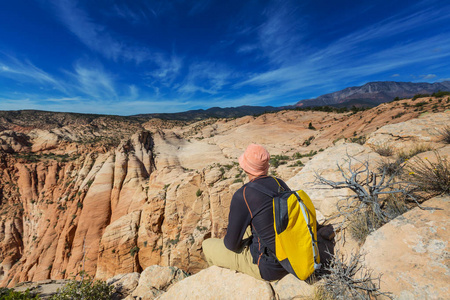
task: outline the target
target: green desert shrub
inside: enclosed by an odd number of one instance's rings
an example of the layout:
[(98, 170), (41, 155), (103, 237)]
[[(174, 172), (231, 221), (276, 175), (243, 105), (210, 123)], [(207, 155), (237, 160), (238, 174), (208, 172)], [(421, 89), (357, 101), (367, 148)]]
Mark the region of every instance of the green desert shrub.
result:
[(294, 159), (300, 159), (304, 157), (311, 157), (317, 154), (317, 151), (310, 150), (312, 151), (308, 152), (310, 153), (302, 154), (298, 152), (294, 153), (292, 157)]
[(286, 162), (289, 158), (289, 157), (285, 155), (272, 155), (269, 162), (272, 167), (277, 168), (279, 166), (288, 163)]
[(315, 138), (314, 136), (310, 136), (308, 139), (303, 142), (303, 146), (307, 146), (311, 145), (311, 143)]
[(414, 104), (414, 107), (422, 107), (428, 103), (424, 101), (421, 102), (417, 102), (419, 103)]
[(417, 94), (413, 96), (412, 101), (414, 101), (419, 98), (429, 97), (431, 95), (427, 94)]
[(303, 167), (304, 165), (301, 160), (299, 160), (290, 165), (287, 166), (289, 167)]
[(399, 118), (405, 114), (405, 112), (401, 112), (397, 114), (393, 116), (392, 115), (392, 119), (394, 119)]
[(434, 97), (439, 98), (443, 97), (447, 95), (450, 95), (450, 91), (439, 91), (434, 93), (430, 96)]
[(30, 293), (31, 292), (27, 289), (26, 291), (22, 292), (15, 291), (12, 289), (4, 288), (0, 288), (0, 299), (5, 300), (14, 300), (37, 299), (41, 299), (38, 295), (34, 295)]
[(139, 252), (140, 248), (136, 246), (134, 248), (133, 246), (130, 250), (130, 255), (133, 257)]
[(365, 144), (367, 137), (363, 135), (364, 136), (354, 137), (350, 138), (350, 142), (355, 143), (359, 143), (357, 144), (363, 145)]
[(113, 287), (108, 285), (106, 282), (98, 280), (94, 280), (92, 276), (88, 275), (86, 272), (82, 271), (80, 274), (81, 280), (72, 280), (67, 283), (63, 288), (58, 290), (58, 292), (49, 299), (54, 300), (69, 300), (82, 299), (111, 300), (113, 293)]

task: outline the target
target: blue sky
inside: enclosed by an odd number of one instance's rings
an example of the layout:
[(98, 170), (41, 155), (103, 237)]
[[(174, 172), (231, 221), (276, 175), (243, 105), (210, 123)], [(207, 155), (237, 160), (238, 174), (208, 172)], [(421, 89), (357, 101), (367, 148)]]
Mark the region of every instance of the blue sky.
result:
[(301, 0), (268, 1), (238, 0), (217, 1), (123, 0), (16, 0), (0, 2), (0, 110), (36, 109), (56, 111), (127, 115), (142, 113), (175, 112), (218, 106), (265, 105), (281, 106), (372, 81), (397, 81), (430, 82), (450, 80), (450, 2), (429, 0), (417, 1), (347, 1)]

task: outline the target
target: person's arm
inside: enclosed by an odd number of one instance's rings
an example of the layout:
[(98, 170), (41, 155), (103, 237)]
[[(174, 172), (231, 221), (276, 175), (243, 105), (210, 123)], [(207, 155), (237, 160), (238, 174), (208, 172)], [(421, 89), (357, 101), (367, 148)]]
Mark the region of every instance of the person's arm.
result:
[(251, 216), (244, 199), (243, 198), (241, 189), (234, 194), (230, 205), (230, 209), (228, 225), (227, 232), (224, 239), (224, 243), (227, 249), (236, 252), (240, 252), (245, 245), (249, 243), (248, 239), (244, 240), (243, 239), (244, 234), (248, 226), (251, 222)]

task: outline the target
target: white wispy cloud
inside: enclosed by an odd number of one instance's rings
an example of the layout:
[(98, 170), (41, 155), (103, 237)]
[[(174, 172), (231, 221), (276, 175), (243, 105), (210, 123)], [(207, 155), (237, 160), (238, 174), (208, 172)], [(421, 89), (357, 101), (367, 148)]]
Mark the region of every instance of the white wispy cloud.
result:
[(67, 90), (63, 83), (50, 74), (39, 68), (34, 65), (34, 64), (27, 60), (20, 60), (13, 56), (4, 53), (0, 53), (0, 76), (7, 77), (15, 80), (19, 82), (24, 82), (34, 84), (45, 84), (50, 86), (62, 92), (67, 92)]
[(191, 15), (191, 16), (199, 13), (202, 12), (210, 6), (212, 1), (210, 0), (205, 0), (201, 1), (193, 1), (192, 7), (189, 11), (188, 14)]
[[(27, 60), (20, 60), (10, 55), (2, 53), (0, 57), (0, 77), (4, 77), (9, 78), (26, 87), (22, 90), (17, 90), (15, 93), (23, 99), (35, 98), (48, 102), (58, 102), (81, 101), (84, 99), (103, 99), (114, 100), (118, 98), (119, 94), (117, 90), (115, 76), (104, 69), (102, 65), (95, 63), (78, 62), (73, 65), (73, 70), (62, 70), (61, 76), (52, 75), (45, 71), (37, 67), (31, 62)], [(129, 95), (137, 98), (138, 92), (137, 86), (131, 85), (129, 89)], [(32, 92), (33, 90), (35, 94), (28, 94)], [(45, 91), (41, 87), (46, 87)]]
[(129, 91), (129, 99), (138, 99), (139, 97), (139, 88), (135, 85), (131, 85), (128, 87)]
[(226, 85), (230, 83), (230, 80), (233, 76), (233, 72), (227, 67), (218, 63), (203, 61), (201, 62), (194, 62), (190, 64), (188, 73), (178, 89), (178, 91), (184, 94), (192, 94), (196, 92), (200, 92), (208, 94), (217, 94)]
[(252, 74), (247, 79), (235, 84), (236, 88), (251, 86), (263, 87), (267, 92), (273, 95), (280, 94), (274, 90), (283, 90), (287, 95), (313, 87), (319, 83), (324, 87), (333, 86), (333, 82), (341, 82), (345, 80), (352, 80), (388, 71), (395, 71), (401, 67), (450, 57), (450, 34), (430, 35), (428, 39), (414, 40), (402, 40), (401, 36), (395, 43), (385, 43), (384, 49), (379, 47), (380, 41), (384, 41), (418, 29), (425, 25), (429, 26), (443, 21), (447, 16), (443, 11), (450, 13), (450, 6), (447, 5), (440, 10), (426, 9), (407, 15), (397, 15), (367, 27), (359, 29), (337, 40), (333, 41), (323, 49), (308, 49), (302, 46), (301, 38), (294, 41), (285, 41), (284, 36), (290, 36), (290, 25), (283, 21), (290, 19), (280, 14), (269, 15), (266, 23), (261, 26), (265, 39), (260, 39), (260, 47), (264, 49), (268, 45), (273, 44), (274, 48), (265, 52), (270, 66), (267, 71)]
[(432, 24), (448, 19), (448, 15), (450, 12), (450, 6), (442, 6), (440, 10), (437, 10), (433, 8), (424, 9), (407, 15), (398, 14), (374, 24), (356, 31), (342, 38), (332, 45), (328, 50), (335, 53), (338, 46), (345, 45), (341, 50), (345, 51), (367, 42), (377, 42), (380, 40), (384, 40), (390, 37), (397, 36), (405, 33), (406, 32)]
[(100, 66), (84, 65), (80, 63), (76, 63), (74, 67), (74, 73), (68, 73), (73, 80), (78, 85), (74, 85), (74, 88), (88, 96), (99, 99), (103, 99), (116, 100), (118, 96), (115, 87), (114, 76), (106, 71)]
[(175, 80), (179, 76), (182, 66), (183, 68), (183, 59), (179, 56), (174, 53), (172, 53), (169, 57), (162, 53), (157, 53), (153, 56), (153, 60), (156, 65), (155, 69), (147, 73), (147, 74), (153, 81), (157, 81), (157, 83), (166, 86), (171, 86)]
[(51, 0), (56, 7), (58, 16), (63, 24), (84, 44), (93, 51), (100, 53), (106, 57), (113, 60), (123, 59), (127, 61), (135, 61), (136, 63), (140, 63), (150, 58), (150, 51), (144, 47), (132, 46), (125, 38), (119, 39), (117, 35), (112, 35), (107, 27), (93, 21), (84, 10), (77, 6), (75, 1), (67, 0)]
[[(112, 6), (112, 15), (114, 15), (118, 17), (126, 20), (130, 23), (133, 24), (137, 24), (147, 22), (149, 18), (149, 13), (145, 8), (135, 8), (133, 9), (129, 7), (126, 3), (121, 3), (119, 4), (117, 3)], [(154, 13), (150, 11), (150, 15), (154, 15)]]
[(423, 75), (419, 76), (422, 77), (424, 79), (433, 79), (437, 77), (437, 75), (433, 74), (428, 74), (427, 75)]
[[(303, 47), (302, 43), (304, 35), (301, 33), (305, 31), (305, 24), (303, 20), (296, 15), (296, 11), (302, 9), (298, 5), (298, 3), (294, 6), (291, 1), (275, 1), (271, 6), (266, 9), (264, 14), (267, 18), (266, 22), (262, 23), (257, 29), (258, 41), (258, 46), (253, 49), (260, 49), (272, 64), (281, 64), (290, 63), (291, 57), (298, 55)], [(246, 50), (250, 50), (251, 45), (248, 47), (240, 48), (239, 51)]]
[(43, 98), (37, 97), (36, 95), (31, 98), (5, 98), (0, 96), (0, 101), (2, 110), (23, 110), (28, 109), (61, 112), (91, 113), (98, 114), (114, 114), (123, 115), (120, 111), (120, 109), (112, 109), (103, 103), (99, 103), (98, 101), (86, 99), (74, 100), (59, 99)]
[(43, 101), (54, 102), (59, 102), (57, 103), (65, 102), (69, 102), (82, 101), (82, 98), (80, 97), (62, 97), (58, 98), (49, 98), (43, 99)]

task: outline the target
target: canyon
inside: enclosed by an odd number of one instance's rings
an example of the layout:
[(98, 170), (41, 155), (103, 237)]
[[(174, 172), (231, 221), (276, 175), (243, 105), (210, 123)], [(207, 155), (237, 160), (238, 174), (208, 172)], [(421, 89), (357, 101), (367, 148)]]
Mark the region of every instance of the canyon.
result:
[(21, 282), (71, 278), (83, 270), (99, 279), (105, 280), (121, 274), (141, 272), (154, 265), (176, 267), (189, 274), (196, 274), (208, 267), (202, 257), (201, 242), (208, 237), (223, 237), (227, 229), (229, 205), (233, 194), (247, 180), (236, 160), (250, 142), (263, 144), (274, 157), (269, 173), (284, 179), (291, 187), (302, 188), (310, 195), (323, 220), (336, 214), (336, 198), (348, 196), (347, 192), (319, 189), (313, 185), (315, 171), (320, 169), (334, 177), (336, 164), (346, 153), (375, 162), (382, 158), (372, 150), (378, 145), (389, 143), (396, 150), (406, 149), (419, 142), (442, 150), (440, 155), (447, 156), (450, 150), (438, 140), (438, 130), (450, 122), (450, 101), (448, 97), (439, 98), (428, 97), (384, 103), (371, 109), (344, 113), (288, 110), (238, 118), (213, 118), (197, 121), (183, 121), (39, 112), (3, 112), (0, 118), (0, 272), (0, 286), (12, 287)]

